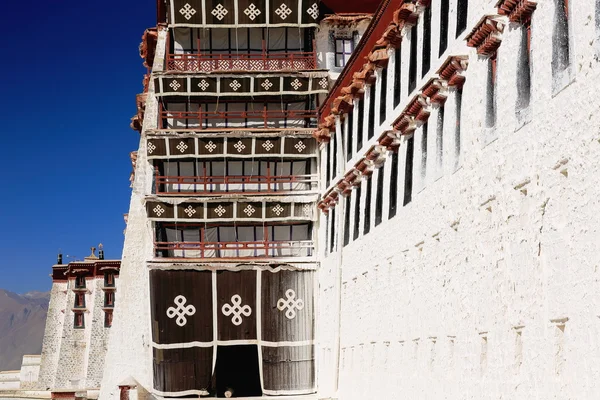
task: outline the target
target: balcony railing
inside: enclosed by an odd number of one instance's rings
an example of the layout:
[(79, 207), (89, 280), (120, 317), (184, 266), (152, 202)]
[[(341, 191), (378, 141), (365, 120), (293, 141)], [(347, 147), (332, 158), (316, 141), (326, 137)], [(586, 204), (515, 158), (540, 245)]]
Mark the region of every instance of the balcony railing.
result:
[(242, 194), (279, 193), (284, 193), (308, 191), (316, 187), (318, 177), (315, 173), (314, 174), (298, 175), (276, 176), (267, 175), (263, 176), (167, 176), (155, 175), (155, 194), (164, 194), (175, 195), (204, 194), (209, 195), (221, 193)]
[(197, 129), (238, 128), (297, 128), (301, 127), (306, 128), (316, 127), (317, 110), (267, 110), (266, 108), (261, 110), (243, 111), (167, 111), (161, 110), (159, 114), (161, 120), (159, 126), (163, 129)]
[(317, 69), (316, 52), (296, 52), (292, 53), (270, 53), (248, 54), (167, 54), (167, 71), (205, 72), (220, 71), (271, 71), (294, 70), (308, 70)]
[[(265, 257), (269, 258), (282, 257), (309, 257), (313, 254), (314, 244), (312, 240), (298, 240), (296, 241), (259, 241), (237, 242), (155, 242), (155, 248), (158, 254), (162, 254), (163, 257), (208, 258), (232, 259)], [(163, 255), (166, 251), (167, 255)]]

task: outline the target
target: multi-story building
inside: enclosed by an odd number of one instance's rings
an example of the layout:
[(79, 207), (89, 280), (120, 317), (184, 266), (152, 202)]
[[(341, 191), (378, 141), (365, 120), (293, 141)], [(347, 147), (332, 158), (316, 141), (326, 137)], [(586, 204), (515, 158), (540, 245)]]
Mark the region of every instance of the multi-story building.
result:
[(134, 388), (138, 397), (216, 396), (223, 397), (313, 396), (317, 392), (315, 365), (315, 274), (318, 268), (316, 223), (319, 186), (317, 141), (312, 135), (317, 126), (317, 111), (330, 86), (329, 64), (336, 58), (340, 69), (366, 28), (374, 2), (367, 2), (354, 12), (323, 22), (329, 33), (318, 38), (317, 29), (324, 15), (336, 12), (316, 0), (242, 1), (158, 1), (158, 28), (146, 31), (140, 51), (149, 69), (145, 79), (145, 92), (138, 96), (138, 112), (131, 125), (141, 133), (139, 149), (133, 154), (132, 197), (128, 216), (121, 277), (126, 284), (120, 291), (120, 301), (128, 305), (116, 311), (100, 398), (113, 398)]
[(317, 322), (319, 394), (324, 398), (355, 399), (459, 399), (600, 398), (600, 377), (598, 247), (600, 188), (594, 183), (600, 152), (598, 99), (600, 16), (597, 2), (506, 0), (490, 2), (473, 0), (407, 1), (384, 0), (356, 50), (321, 107), (319, 130), (322, 192), (320, 196), (318, 301)]

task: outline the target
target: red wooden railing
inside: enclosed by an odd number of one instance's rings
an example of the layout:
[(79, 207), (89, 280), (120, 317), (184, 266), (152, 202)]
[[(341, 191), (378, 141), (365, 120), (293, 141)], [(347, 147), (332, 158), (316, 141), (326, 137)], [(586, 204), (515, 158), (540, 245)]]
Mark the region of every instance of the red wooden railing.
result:
[(228, 126), (241, 128), (248, 127), (249, 122), (251, 127), (260, 128), (287, 126), (289, 124), (294, 127), (298, 127), (298, 123), (291, 124), (295, 120), (302, 120), (301, 125), (305, 127), (312, 127), (316, 124), (317, 112), (314, 110), (267, 110), (266, 107), (261, 110), (241, 111), (206, 111), (200, 110), (196, 112), (192, 111), (163, 111), (161, 103), (159, 115), (161, 121), (160, 125), (163, 129), (167, 129), (167, 119), (182, 120), (195, 120), (194, 124), (198, 124), (198, 129), (224, 128), (222, 127), (212, 126), (219, 122), (224, 123), (228, 121), (235, 120), (234, 124), (241, 126)]
[[(311, 256), (314, 248), (314, 243), (310, 240), (286, 241), (270, 241), (231, 242), (155, 242), (155, 249), (158, 251), (181, 251), (181, 257), (192, 258), (236, 258), (275, 257), (296, 257)], [(299, 255), (293, 255), (294, 251), (302, 253)], [(251, 253), (252, 254), (240, 254), (240, 251)], [(193, 254), (185, 254), (184, 251), (193, 252)]]
[[(317, 181), (318, 176), (314, 174), (300, 175), (270, 176), (272, 175), (258, 176), (164, 176), (156, 174), (155, 179), (155, 194), (174, 194), (189, 195), (189, 193), (203, 194), (228, 193), (234, 194), (239, 193), (249, 194), (270, 192), (282, 193), (306, 190), (310, 190)], [(306, 184), (307, 189), (282, 188), (281, 184)], [(174, 190), (168, 187), (170, 185), (189, 185), (189, 187), (182, 189)], [(252, 188), (238, 187), (245, 184), (252, 185), (262, 185), (262, 188)], [(239, 185), (230, 189), (228, 185)]]

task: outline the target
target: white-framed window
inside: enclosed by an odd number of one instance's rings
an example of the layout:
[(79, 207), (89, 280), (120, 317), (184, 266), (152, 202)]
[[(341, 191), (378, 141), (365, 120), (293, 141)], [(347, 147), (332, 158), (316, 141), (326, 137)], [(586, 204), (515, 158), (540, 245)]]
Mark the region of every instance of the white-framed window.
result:
[(352, 37), (334, 37), (335, 47), (335, 67), (344, 67), (347, 63), (354, 49), (354, 43)]

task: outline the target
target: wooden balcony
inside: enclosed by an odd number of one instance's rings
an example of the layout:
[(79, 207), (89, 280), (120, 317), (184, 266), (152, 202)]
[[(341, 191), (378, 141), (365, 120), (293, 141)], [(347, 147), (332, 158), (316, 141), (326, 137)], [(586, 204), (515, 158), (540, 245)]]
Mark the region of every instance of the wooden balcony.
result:
[(196, 72), (203, 73), (217, 71), (243, 71), (247, 72), (256, 71), (279, 71), (292, 70), (296, 71), (316, 69), (317, 63), (316, 52), (296, 52), (292, 53), (269, 53), (247, 54), (167, 54), (167, 70), (170, 72)]
[(198, 195), (210, 195), (226, 193), (233, 194), (286, 194), (307, 192), (316, 189), (318, 178), (317, 174), (277, 176), (268, 175), (260, 176), (164, 176), (156, 174), (155, 179), (155, 193), (162, 195), (179, 195), (183, 196)]
[(242, 129), (251, 128), (309, 128), (316, 127), (317, 117), (317, 110), (268, 110), (265, 108), (261, 110), (243, 111), (204, 111), (200, 109), (199, 111), (168, 111), (162, 110), (162, 104), (159, 114), (159, 129), (185, 129), (198, 130), (232, 128), (238, 128)]
[(156, 252), (159, 256), (172, 258), (189, 258), (234, 259), (261, 258), (296, 257), (311, 257), (314, 251), (314, 244), (312, 240), (280, 241), (275, 241), (263, 240), (261, 241), (231, 242), (155, 242), (155, 248)]

